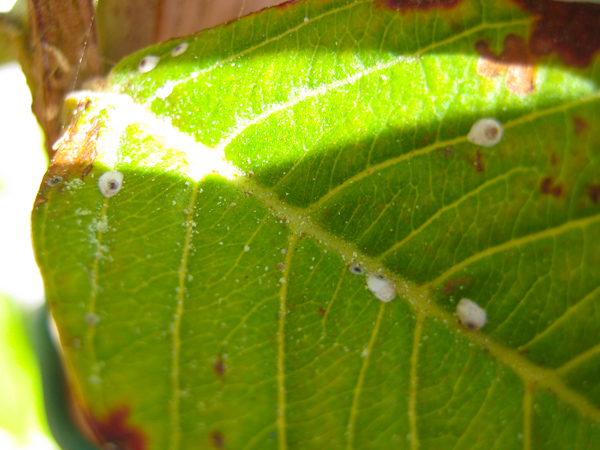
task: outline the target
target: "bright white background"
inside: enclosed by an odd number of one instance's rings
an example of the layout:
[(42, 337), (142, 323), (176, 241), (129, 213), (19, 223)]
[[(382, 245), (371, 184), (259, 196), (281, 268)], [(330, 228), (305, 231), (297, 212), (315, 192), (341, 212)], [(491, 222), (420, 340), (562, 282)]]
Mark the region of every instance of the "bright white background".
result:
[[(39, 184), (46, 169), (46, 160), (43, 148), (42, 134), (31, 111), (31, 97), (24, 77), (17, 63), (0, 65), (0, 291), (27, 308), (41, 305), (44, 299), (42, 282), (32, 252), (30, 233), (30, 213)], [(10, 436), (0, 429), (0, 450), (21, 449), (48, 450), (57, 448), (46, 437), (34, 431), (27, 446), (16, 446)], [(6, 12), (12, 8), (14, 0), (0, 0), (0, 12)]]

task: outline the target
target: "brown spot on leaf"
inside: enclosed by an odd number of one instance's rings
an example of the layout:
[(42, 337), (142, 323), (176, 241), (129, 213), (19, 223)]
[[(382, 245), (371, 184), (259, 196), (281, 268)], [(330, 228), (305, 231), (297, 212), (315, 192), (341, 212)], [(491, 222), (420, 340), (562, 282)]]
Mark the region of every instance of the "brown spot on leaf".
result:
[(553, 151), (550, 157), (550, 162), (552, 166), (556, 166), (558, 162), (558, 157), (556, 153), (554, 152)]
[(452, 146), (447, 146), (449, 147), (445, 147), (443, 151), (445, 157), (446, 156), (451, 156), (454, 151), (454, 147)]
[(214, 372), (218, 375), (222, 382), (224, 379), (224, 377), (226, 369), (222, 356), (223, 355), (219, 355), (213, 366), (213, 368)]
[(454, 294), (455, 290), (460, 289), (469, 284), (473, 283), (473, 278), (469, 277), (461, 277), (457, 278), (452, 278), (446, 282), (444, 286), (442, 291), (444, 295), (448, 296)]
[(485, 168), (483, 162), (483, 156), (480, 150), (477, 150), (475, 159), (473, 162), (473, 166), (476, 168), (477, 172), (484, 172)]
[(216, 430), (215, 430), (210, 433), (210, 442), (213, 448), (218, 449), (224, 449), (226, 448), (225, 439), (223, 435), (220, 431)]
[(321, 306), (318, 310), (319, 314), (323, 316), (326, 314), (326, 309), (322, 307)]
[(574, 115), (573, 120), (573, 124), (574, 130), (577, 135), (579, 135), (585, 132), (588, 128), (588, 123), (582, 118)]
[(77, 126), (77, 121), (78, 117), (75, 117), (71, 125), (64, 134), (55, 144), (53, 148), (55, 152), (43, 180), (41, 189), (46, 186), (52, 187), (58, 184), (56, 180), (65, 180), (74, 175), (78, 177), (83, 178), (88, 175), (97, 156), (97, 151), (96, 144), (100, 127), (100, 123), (97, 119), (88, 125)]
[(564, 2), (548, 0), (513, 0), (524, 9), (534, 14), (537, 18), (532, 28), (532, 33), (529, 40), (529, 47), (532, 54), (536, 56), (543, 56), (555, 52), (565, 64), (582, 67), (588, 65), (593, 57), (600, 49), (600, 5), (596, 4), (577, 2)]
[(562, 192), (562, 185), (558, 184), (553, 184), (555, 183), (551, 176), (543, 178), (540, 184), (540, 190), (543, 194), (547, 195), (551, 195), (557, 198), (561, 196)]
[(477, 172), (481, 173), (485, 171), (484, 161), (483, 158), (483, 154), (481, 150), (477, 150), (474, 158), (473, 156), (467, 154), (467, 156), (466, 156), (470, 164), (474, 167)]
[(47, 198), (38, 193), (38, 195), (37, 195), (34, 203), (34, 207), (36, 207), (41, 205), (47, 202)]
[(116, 410), (103, 419), (99, 419), (89, 413), (85, 415), (86, 421), (95, 437), (103, 447), (118, 450), (143, 450), (147, 448), (146, 443), (146, 437), (140, 429), (128, 423), (129, 409), (125, 407)]
[(505, 85), (511, 92), (521, 95), (525, 95), (531, 92), (535, 89), (534, 79), (535, 75), (535, 62), (529, 51), (528, 46), (521, 37), (512, 34), (508, 34), (505, 39), (503, 52), (496, 56), (490, 49), (488, 43), (484, 41), (479, 41), (474, 45), (480, 56), (477, 67), (477, 73), (486, 78), (493, 78), (506, 72)]
[(587, 185), (588, 195), (594, 204), (598, 204), (600, 200), (600, 184), (589, 184)]
[(458, 5), (463, 0), (384, 0), (383, 2), (390, 10), (400, 10), (403, 12), (413, 11), (417, 10), (426, 11), (438, 8), (450, 9)]

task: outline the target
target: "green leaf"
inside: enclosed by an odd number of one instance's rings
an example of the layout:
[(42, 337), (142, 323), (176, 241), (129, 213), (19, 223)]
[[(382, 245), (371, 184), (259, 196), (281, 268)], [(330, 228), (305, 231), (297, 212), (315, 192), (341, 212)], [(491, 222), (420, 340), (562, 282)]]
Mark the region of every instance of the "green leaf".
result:
[[(155, 46), (126, 58), (111, 73), (103, 92), (74, 93), (68, 101), (74, 117), (42, 184), (33, 215), (36, 252), (77, 398), (100, 441), (131, 449), (231, 448), (240, 449), (406, 448), (587, 449), (600, 439), (600, 248), (600, 133), (597, 40), (579, 47), (581, 34), (594, 38), (595, 5), (458, 1), (422, 3), (321, 0), (290, 3), (193, 36)], [(472, 144), (466, 137), (479, 118), (497, 119), (504, 129), (500, 142), (490, 147)], [(478, 331), (462, 326), (454, 312), (460, 299), (469, 298), (487, 311), (487, 324)], [(395, 299), (384, 304), (366, 287), (376, 272), (395, 287)]]

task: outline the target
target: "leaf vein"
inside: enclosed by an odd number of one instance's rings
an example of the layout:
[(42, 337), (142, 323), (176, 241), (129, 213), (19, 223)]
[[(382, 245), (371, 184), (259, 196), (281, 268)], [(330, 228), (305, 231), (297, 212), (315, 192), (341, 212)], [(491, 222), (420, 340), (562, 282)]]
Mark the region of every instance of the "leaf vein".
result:
[(365, 348), (366, 354), (363, 359), (363, 360), (355, 388), (353, 392), (353, 398), (350, 411), (349, 420), (346, 429), (346, 435), (347, 439), (346, 450), (352, 450), (354, 447), (354, 443), (356, 419), (358, 415), (359, 409), (360, 396), (362, 392), (363, 383), (370, 359), (378, 333), (386, 304), (387, 303), (381, 302), (376, 322), (366, 349)]

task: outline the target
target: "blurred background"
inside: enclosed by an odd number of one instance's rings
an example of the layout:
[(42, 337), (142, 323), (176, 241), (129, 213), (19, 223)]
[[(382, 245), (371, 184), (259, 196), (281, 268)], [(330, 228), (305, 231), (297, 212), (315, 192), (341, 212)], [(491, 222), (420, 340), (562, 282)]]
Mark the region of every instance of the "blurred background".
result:
[[(35, 262), (31, 246), (29, 217), (38, 186), (47, 164), (41, 131), (31, 111), (31, 95), (20, 67), (16, 62), (0, 64), (0, 406), (0, 449), (31, 449), (42, 450), (59, 449), (50, 436), (43, 412), (41, 381), (38, 362), (33, 353), (32, 337), (28, 329), (29, 318), (42, 307), (44, 299), (42, 281)], [(0, 0), (0, 12), (6, 12), (12, 8), (15, 0)]]

